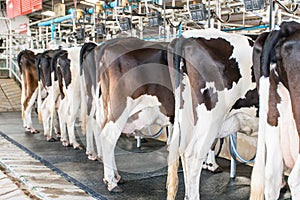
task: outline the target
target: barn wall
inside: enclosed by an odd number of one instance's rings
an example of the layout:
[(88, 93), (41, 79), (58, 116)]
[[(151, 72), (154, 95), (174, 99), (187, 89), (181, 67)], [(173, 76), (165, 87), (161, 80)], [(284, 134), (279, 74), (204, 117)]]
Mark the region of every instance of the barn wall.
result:
[[(29, 18), (26, 16), (20, 16), (16, 17), (12, 19), (11, 18), (12, 27), (12, 31), (15, 33), (19, 33), (19, 25), (24, 24), (24, 23), (29, 24)], [(3, 33), (1, 34), (5, 33), (8, 33), (9, 28), (9, 24), (8, 20), (2, 20), (4, 19), (0, 20), (0, 25), (1, 29), (0, 30), (0, 34)], [(0, 13), (0, 17), (7, 17), (2, 14), (4, 13)]]

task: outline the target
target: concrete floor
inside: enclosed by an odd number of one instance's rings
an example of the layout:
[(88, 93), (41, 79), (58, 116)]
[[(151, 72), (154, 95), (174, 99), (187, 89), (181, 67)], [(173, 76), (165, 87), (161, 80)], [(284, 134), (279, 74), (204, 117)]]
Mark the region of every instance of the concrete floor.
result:
[(15, 111), (21, 111), (21, 89), (19, 85), (17, 84), (15, 80), (7, 78), (0, 78), (0, 112)]
[[(166, 193), (165, 187), (166, 181), (166, 174), (167, 170), (166, 165), (167, 151), (164, 143), (150, 140), (146, 143), (144, 143), (141, 151), (135, 148), (135, 140), (131, 138), (121, 137), (118, 142), (116, 152), (116, 160), (119, 172), (126, 181), (121, 187), (125, 190), (124, 193), (113, 195), (108, 192), (102, 181), (103, 177), (103, 167), (101, 161), (92, 161), (88, 160), (84, 150), (74, 150), (70, 147), (63, 147), (60, 142), (49, 143), (45, 141), (42, 130), (42, 126), (38, 124), (36, 115), (33, 119), (41, 133), (33, 135), (25, 132), (22, 127), (21, 112), (0, 112), (0, 131), (15, 141), (28, 149), (51, 165), (57, 168), (72, 178), (71, 180), (98, 199), (104, 198), (113, 200), (118, 199), (145, 199), (149, 200), (166, 199)], [(217, 159), (224, 172), (215, 175), (206, 171), (202, 171), (200, 192), (202, 200), (244, 200), (249, 199), (251, 167), (241, 164), (237, 164), (237, 177), (234, 181), (230, 181), (229, 176), (230, 164), (228, 160), (222, 159)], [(179, 171), (179, 187), (177, 199), (184, 199), (184, 191), (183, 174)], [(84, 147), (85, 142), (85, 138), (79, 133), (77, 137)], [(289, 199), (289, 192), (285, 192), (280, 199)]]

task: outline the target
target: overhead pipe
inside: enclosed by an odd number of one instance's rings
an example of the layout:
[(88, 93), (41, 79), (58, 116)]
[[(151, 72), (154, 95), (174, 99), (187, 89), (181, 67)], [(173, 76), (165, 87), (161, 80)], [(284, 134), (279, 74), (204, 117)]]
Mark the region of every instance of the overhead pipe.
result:
[(75, 12), (72, 12), (74, 13), (61, 17), (60, 17), (46, 21), (38, 23), (38, 27), (46, 26), (50, 26), (51, 32), (51, 40), (54, 40), (55, 38), (55, 30), (56, 28), (55, 23), (60, 23), (67, 20), (72, 19), (76, 18), (75, 17)]
[(74, 17), (74, 13), (72, 13), (72, 14), (61, 17), (60, 17), (53, 19), (52, 19), (48, 21), (38, 23), (39, 28), (41, 26), (51, 26), (51, 24), (56, 23), (60, 23), (67, 20), (75, 18)]
[(227, 32), (233, 31), (237, 31), (248, 30), (246, 31), (253, 30), (264, 29), (269, 28), (269, 25), (265, 24), (267, 25), (260, 25), (249, 27), (242, 27), (234, 28), (222, 29), (222, 31)]

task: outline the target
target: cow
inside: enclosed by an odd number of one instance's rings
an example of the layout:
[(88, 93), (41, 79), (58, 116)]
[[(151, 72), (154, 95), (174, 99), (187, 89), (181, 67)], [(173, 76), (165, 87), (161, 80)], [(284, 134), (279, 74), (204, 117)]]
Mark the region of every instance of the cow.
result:
[(79, 59), (80, 47), (75, 47), (65, 50), (61, 50), (56, 52), (53, 56), (51, 60), (51, 70), (54, 74), (54, 79), (57, 83), (53, 84), (53, 87), (58, 87), (59, 91), (57, 98), (51, 98), (55, 101), (50, 104), (56, 104), (56, 107), (59, 121), (61, 137), (61, 141), (63, 146), (67, 146), (72, 145), (74, 149), (82, 149), (81, 145), (77, 141), (75, 135), (75, 123), (76, 119), (79, 115), (80, 104), (81, 100), (80, 80), (79, 71)]
[(253, 54), (253, 61), (255, 72), (257, 86), (259, 90), (259, 100), (260, 104), (259, 119), (259, 126), (257, 147), (256, 158), (251, 177), (251, 189), (250, 200), (271, 199), (278, 199), (280, 194), (280, 190), (284, 183), (282, 178), (284, 165), (291, 171), (289, 175), (288, 182), (291, 192), (292, 199), (300, 199), (300, 186), (299, 182), (300, 172), (299, 139), (300, 129), (299, 100), (299, 74), (300, 66), (299, 62), (300, 32), (300, 23), (293, 21), (283, 21), (278, 28), (272, 31), (263, 33), (256, 39)]
[(29, 50), (23, 50), (18, 54), (17, 59), (18, 64), (21, 75), (21, 85), (22, 89), (21, 102), (22, 115), (23, 125), (26, 131), (28, 131), (34, 134), (35, 133), (39, 133), (39, 131), (34, 128), (32, 122), (32, 118), (31, 113), (37, 97), (38, 91), (38, 80), (37, 71), (35, 65), (35, 55), (33, 51)]
[[(88, 42), (83, 45), (80, 50), (80, 66), (81, 88), (81, 118), (82, 122), (81, 125), (82, 129), (82, 133), (86, 135), (86, 154), (88, 155), (88, 159), (93, 160), (97, 160), (97, 157), (101, 157), (101, 145), (100, 140), (98, 136), (100, 132), (100, 128), (96, 121), (96, 105), (99, 98), (96, 95), (96, 90), (97, 86), (96, 79), (96, 74), (95, 51), (94, 51), (98, 44), (92, 42)], [(97, 152), (94, 148), (94, 140), (97, 144), (98, 149)], [(102, 46), (107, 44), (100, 44), (102, 50)]]
[(38, 117), (39, 121), (43, 123), (44, 135), (46, 137), (47, 141), (52, 142), (56, 141), (52, 134), (52, 126), (54, 123), (54, 128), (57, 138), (60, 138), (60, 132), (57, 120), (57, 115), (55, 107), (55, 101), (59, 95), (59, 91), (58, 87), (53, 87), (54, 77), (51, 77), (51, 60), (55, 53), (61, 50), (57, 49), (55, 50), (47, 50), (42, 53), (37, 54), (35, 61), (38, 77), (38, 96), (37, 101), (38, 113)]
[[(81, 87), (82, 94), (81, 105), (82, 133), (86, 134), (87, 144), (86, 149), (86, 153), (90, 160), (96, 160), (102, 157), (101, 142), (98, 136), (99, 136), (100, 128), (96, 121), (98, 121), (100, 117), (96, 117), (96, 111), (103, 110), (103, 107), (99, 103), (99, 91), (96, 91), (97, 85), (99, 82), (99, 78), (97, 78), (99, 73), (99, 63), (96, 67), (96, 65), (102, 57), (104, 49), (108, 46), (112, 44), (117, 44), (120, 40), (122, 43), (123, 39), (118, 38), (109, 40), (103, 43), (98, 46), (92, 42), (85, 43), (82, 47), (80, 53), (80, 65)], [(97, 150), (93, 149), (96, 145)], [(97, 144), (93, 145), (95, 141)], [(97, 61), (95, 60), (97, 55)]]
[(200, 177), (203, 163), (212, 144), (222, 127), (222, 125), (236, 101), (240, 98), (244, 97), (247, 91), (256, 87), (252, 82), (251, 73), (252, 60), (251, 58), (253, 41), (249, 38), (241, 35), (222, 32), (215, 29), (206, 29), (204, 30), (197, 30), (187, 31), (179, 38), (172, 41), (169, 46), (168, 60), (170, 68), (170, 74), (175, 95), (175, 117), (172, 135), (169, 140), (168, 175), (167, 185), (168, 191), (168, 199), (175, 199), (177, 188), (177, 170), (179, 163), (179, 155), (181, 158), (184, 174), (185, 188), (185, 199), (200, 199), (199, 190)]
[(104, 182), (110, 192), (120, 192), (124, 191), (117, 185), (121, 182), (121, 178), (117, 171), (114, 155), (114, 149), (121, 132), (130, 134), (136, 131), (142, 130), (145, 127), (151, 127), (153, 124), (162, 128), (173, 124), (174, 106), (174, 97), (171, 88), (171, 84), (167, 62), (167, 43), (146, 42), (136, 38), (120, 38), (98, 46), (94, 50), (94, 57), (96, 65), (96, 72), (95, 83), (91, 85), (97, 88), (92, 91), (93, 95), (97, 97), (95, 117), (100, 133), (99, 138), (101, 142), (100, 150), (104, 167)]

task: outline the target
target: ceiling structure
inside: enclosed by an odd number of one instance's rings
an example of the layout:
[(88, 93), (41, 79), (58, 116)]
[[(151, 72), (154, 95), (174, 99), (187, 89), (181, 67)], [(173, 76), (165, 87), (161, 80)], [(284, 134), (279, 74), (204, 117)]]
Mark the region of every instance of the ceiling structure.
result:
[[(57, 4), (61, 3), (65, 4), (66, 7), (66, 11), (70, 9), (75, 7), (74, 4), (74, 0), (42, 0), (42, 10), (36, 11), (27, 15), (30, 19), (32, 23), (33, 22), (41, 20), (46, 18), (50, 16), (47, 16), (43, 15), (40, 13), (47, 11), (54, 11), (54, 6)], [(80, 2), (81, 1), (77, 1), (77, 5), (75, 5), (79, 8), (83, 8), (84, 6), (78, 2)]]
[[(207, 11), (210, 6), (210, 10), (213, 11), (210, 16), (215, 19), (213, 23), (215, 27), (219, 26), (222, 29), (242, 29), (249, 28), (247, 31), (258, 32), (262, 30), (250, 29), (254, 26), (264, 26), (269, 24), (269, 15), (270, 11), (269, 0), (194, 0), (189, 2), (189, 4), (198, 3), (205, 4)], [(273, 24), (281, 20), (292, 18), (300, 19), (300, 10), (297, 6), (294, 0), (285, 0), (281, 1), (277, 0), (272, 0), (274, 5), (273, 9), (275, 10), (274, 15), (275, 15)], [(169, 19), (173, 20), (173, 22), (178, 24), (179, 21), (183, 21), (184, 26), (190, 26), (199, 27), (208, 21), (203, 20), (202, 22), (194, 22), (189, 15), (187, 8), (187, 4), (186, 0), (175, 1), (175, 5), (185, 9), (180, 9), (170, 10), (166, 12)], [(65, 3), (65, 12), (74, 7), (74, 0), (42, 0), (42, 10), (37, 11), (27, 14), (31, 23), (37, 22), (43, 20), (48, 20), (49, 16), (41, 14), (46, 11), (54, 11), (55, 5)], [(265, 6), (258, 10), (246, 11), (243, 3), (247, 1), (252, 3), (263, 2)], [(83, 1), (88, 2), (92, 0), (76, 0), (76, 8), (81, 9), (87, 9), (93, 7), (94, 4), (87, 5), (82, 3)], [(159, 8), (163, 16), (165, 14), (161, 5), (160, 7), (156, 5), (156, 9)], [(5, 6), (5, 1), (0, 0), (2, 11)], [(143, 0), (131, 0), (138, 6), (137, 2), (146, 2)], [(171, 5), (172, 0), (165, 0), (167, 6)], [(99, 3), (99, 0), (93, 0)], [(118, 0), (122, 2), (127, 0)], [(145, 6), (145, 3), (141, 4)], [(111, 0), (107, 2), (112, 2)]]
[[(211, 9), (215, 9), (217, 3), (220, 3), (221, 13), (217, 16), (222, 19), (223, 25), (225, 20), (227, 24), (240, 24), (241, 26), (246, 25), (255, 25), (264, 24), (268, 19), (269, 12), (268, 8), (269, 0), (265, 0), (265, 9), (251, 12), (245, 12), (244, 7), (244, 1), (250, 1), (248, 0), (211, 0), (210, 3)], [(74, 8), (74, 0), (43, 0), (42, 10), (38, 11), (28, 14), (28, 16), (32, 22), (40, 20), (48, 17), (41, 14), (41, 13), (48, 10), (54, 11), (54, 5), (61, 3), (65, 3), (66, 11), (70, 9), (70, 8)], [(295, 4), (294, 0), (290, 0), (278, 1), (277, 0), (272, 2), (278, 2), (285, 6), (289, 11), (295, 8)], [(283, 18), (299, 17), (299, 13), (300, 9), (293, 13), (290, 13), (282, 9)], [(82, 4), (80, 0), (77, 0), (76, 7), (82, 9), (92, 7), (87, 5)], [(176, 1), (176, 5), (185, 5), (187, 1), (183, 0), (184, 1)], [(200, 0), (207, 5), (209, 0)], [(170, 4), (171, 0), (165, 0)], [(230, 14), (228, 22), (226, 20)], [(195, 2), (197, 1), (191, 1), (190, 4)]]

